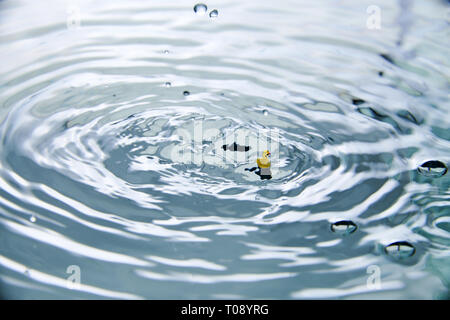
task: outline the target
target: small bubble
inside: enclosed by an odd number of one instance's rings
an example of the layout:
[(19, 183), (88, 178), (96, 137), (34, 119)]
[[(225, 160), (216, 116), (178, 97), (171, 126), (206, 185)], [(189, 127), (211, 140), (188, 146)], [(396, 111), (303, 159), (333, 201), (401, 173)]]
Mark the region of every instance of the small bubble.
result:
[(168, 53), (169, 55), (169, 49), (168, 51), (167, 49), (162, 52), (167, 55)]
[(397, 259), (403, 259), (411, 256), (415, 254), (415, 250), (416, 251), (414, 246), (408, 242), (404, 241), (398, 241), (400, 242), (395, 242), (388, 245), (384, 248), (386, 254), (393, 257)]
[(207, 6), (205, 4), (199, 3), (194, 6), (194, 12), (199, 15), (203, 15), (205, 14), (207, 10)]
[(209, 15), (210, 18), (217, 18), (218, 14), (218, 10), (215, 9), (211, 11)]
[(446, 174), (448, 169), (447, 168), (445, 164), (440, 161), (435, 160), (431, 160), (424, 163), (418, 167), (418, 172), (423, 175), (427, 177), (430, 177), (435, 178), (440, 177)]
[(165, 87), (171, 87), (171, 82), (165, 82)]
[(33, 214), (29, 219), (31, 223), (32, 221), (32, 223), (36, 222), (36, 218)]
[(184, 91), (183, 94), (185, 96), (189, 96), (190, 94), (190, 92), (188, 91)]
[(339, 221), (332, 224), (331, 227), (331, 231), (338, 234), (343, 235), (347, 235), (352, 233), (356, 231), (357, 227), (357, 226), (354, 222), (347, 220), (342, 220), (344, 221)]
[(263, 114), (264, 116), (268, 116), (268, 110), (263, 110)]

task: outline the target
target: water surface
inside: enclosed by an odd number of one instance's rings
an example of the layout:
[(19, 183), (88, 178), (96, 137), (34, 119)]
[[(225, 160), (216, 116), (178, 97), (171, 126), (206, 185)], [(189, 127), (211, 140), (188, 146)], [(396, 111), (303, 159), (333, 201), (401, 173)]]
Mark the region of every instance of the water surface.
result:
[[(444, 299), (449, 297), (450, 266), (449, 153), (449, 9), (447, 1), (377, 1), (381, 28), (373, 28), (373, 1), (207, 1), (205, 10), (194, 10), (195, 1), (0, 1), (0, 291), (5, 298), (232, 299)], [(252, 167), (265, 148), (272, 150), (272, 180), (263, 180), (244, 168)], [(224, 151), (222, 145), (235, 142), (250, 147), (247, 152)]]

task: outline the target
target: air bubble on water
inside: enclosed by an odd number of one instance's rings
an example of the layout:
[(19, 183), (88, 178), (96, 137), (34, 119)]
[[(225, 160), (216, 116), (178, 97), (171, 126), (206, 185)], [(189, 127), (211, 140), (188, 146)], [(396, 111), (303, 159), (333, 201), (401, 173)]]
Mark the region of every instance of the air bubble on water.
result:
[(194, 6), (194, 12), (199, 15), (203, 15), (205, 14), (207, 10), (207, 6), (205, 4), (199, 3)]
[(398, 241), (400, 242), (395, 242), (388, 245), (384, 248), (386, 254), (397, 259), (403, 259), (411, 256), (414, 255), (416, 250), (414, 246), (408, 242), (404, 241)]
[(424, 163), (418, 167), (418, 172), (424, 176), (429, 177), (435, 178), (440, 177), (446, 174), (448, 170), (447, 166), (443, 163), (440, 161), (435, 160), (431, 160)]
[(31, 223), (32, 221), (32, 223), (36, 222), (36, 218), (33, 214), (29, 219)]
[(167, 55), (168, 53), (169, 55), (169, 49), (168, 51), (167, 49), (162, 52)]
[(331, 231), (338, 234), (343, 235), (347, 235), (352, 233), (356, 231), (357, 227), (357, 226), (354, 222), (347, 220), (342, 220), (344, 221), (339, 221), (332, 224), (331, 227)]
[(190, 94), (190, 92), (188, 91), (184, 91), (183, 94), (185, 96), (189, 96)]
[(263, 115), (266, 116), (268, 116), (268, 110), (264, 109), (263, 111)]
[(165, 82), (165, 87), (171, 87), (171, 82)]
[(211, 11), (209, 15), (210, 18), (217, 18), (218, 14), (218, 10), (215, 9)]

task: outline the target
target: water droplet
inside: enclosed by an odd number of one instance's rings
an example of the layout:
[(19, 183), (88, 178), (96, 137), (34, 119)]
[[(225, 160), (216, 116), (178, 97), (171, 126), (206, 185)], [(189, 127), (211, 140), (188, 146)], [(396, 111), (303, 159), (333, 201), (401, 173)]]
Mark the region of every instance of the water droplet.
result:
[(32, 221), (32, 223), (36, 222), (36, 218), (33, 214), (29, 219), (31, 223)]
[(263, 110), (263, 114), (264, 116), (268, 116), (268, 110)]
[(218, 10), (215, 9), (211, 11), (209, 15), (210, 18), (217, 18), (218, 14)]
[(189, 96), (190, 94), (190, 92), (188, 91), (184, 91), (183, 94), (185, 96)]
[(430, 177), (435, 178), (440, 177), (446, 174), (448, 170), (445, 164), (440, 161), (435, 160), (431, 160), (424, 163), (418, 167), (418, 172), (423, 175), (427, 177)]
[(165, 87), (171, 87), (171, 82), (165, 82)]
[(199, 3), (194, 6), (194, 12), (199, 15), (203, 15), (205, 14), (207, 10), (207, 6), (205, 4)]
[(341, 235), (347, 235), (352, 233), (356, 231), (357, 230), (357, 226), (354, 222), (347, 220), (343, 220), (333, 223), (331, 226), (331, 231)]
[(397, 259), (403, 259), (411, 256), (414, 255), (415, 251), (416, 251), (414, 246), (408, 242), (404, 241), (398, 241), (400, 242), (395, 242), (388, 245), (384, 248), (386, 254), (393, 257)]

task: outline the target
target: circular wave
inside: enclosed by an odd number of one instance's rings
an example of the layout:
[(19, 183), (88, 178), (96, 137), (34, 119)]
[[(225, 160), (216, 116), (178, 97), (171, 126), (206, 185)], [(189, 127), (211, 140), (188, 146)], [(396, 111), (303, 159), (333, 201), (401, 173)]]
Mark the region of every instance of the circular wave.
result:
[[(178, 5), (133, 3), (94, 7), (86, 1), (44, 22), (33, 19), (28, 26), (17, 26), (20, 16), (37, 9), (33, 3), (12, 8), (2, 2), (0, 10), (12, 12), (0, 34), (2, 58), (12, 63), (2, 68), (0, 128), (0, 221), (3, 245), (0, 256), (2, 294), (13, 296), (147, 298), (283, 298), (408, 297), (439, 297), (446, 292), (438, 280), (448, 249), (447, 199), (449, 183), (446, 164), (450, 158), (445, 104), (448, 86), (445, 59), (447, 48), (435, 37), (446, 31), (437, 27), (430, 38), (419, 37), (413, 32), (398, 46), (395, 28), (388, 26), (382, 35), (368, 30), (365, 24), (346, 25), (349, 17), (359, 17), (355, 10), (309, 4), (301, 9), (315, 14), (298, 22), (299, 6), (275, 9), (267, 2), (260, 7), (228, 1), (213, 14), (196, 15), (190, 2)], [(272, 153), (271, 180), (264, 180), (248, 170), (267, 148)], [(366, 285), (369, 272), (380, 269), (382, 287)], [(80, 269), (81, 281), (74, 287), (67, 282), (74, 265)], [(437, 175), (423, 169), (429, 160), (441, 164)], [(333, 16), (336, 34), (331, 36), (322, 21)], [(223, 146), (235, 143), (247, 147), (242, 151), (224, 150)], [(429, 290), (419, 294), (415, 288), (426, 285)], [(427, 13), (440, 10), (436, 3)], [(427, 45), (439, 49), (430, 53)]]

